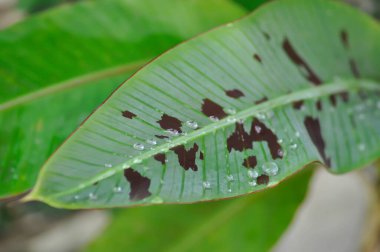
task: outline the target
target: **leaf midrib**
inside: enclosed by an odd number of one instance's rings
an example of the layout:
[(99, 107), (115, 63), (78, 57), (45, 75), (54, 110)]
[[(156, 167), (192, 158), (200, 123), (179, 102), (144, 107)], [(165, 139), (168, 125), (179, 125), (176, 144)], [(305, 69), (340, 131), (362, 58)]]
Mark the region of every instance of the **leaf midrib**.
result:
[(43, 97), (56, 94), (73, 88), (83, 86), (97, 81), (116, 76), (138, 69), (144, 65), (150, 59), (143, 59), (126, 64), (115, 66), (114, 67), (88, 73), (66, 80), (61, 82), (55, 83), (43, 88), (25, 95), (19, 96), (10, 100), (6, 101), (0, 105), (0, 113), (7, 110), (12, 109), (21, 105), (35, 101)]
[[(42, 199), (46, 202), (52, 205), (59, 206), (58, 202), (54, 202), (50, 199), (75, 193), (97, 182), (110, 177), (116, 173), (134, 165), (134, 160), (138, 159), (142, 162), (147, 159), (159, 153), (166, 152), (171, 148), (181, 145), (224, 127), (234, 124), (239, 120), (254, 116), (260, 113), (269, 111), (277, 107), (293, 103), (295, 101), (311, 99), (329, 95), (345, 91), (350, 91), (362, 89), (372, 90), (376, 90), (380, 91), (380, 82), (367, 79), (350, 79), (344, 80), (340, 79), (317, 87), (315, 86), (299, 91), (281, 96), (260, 104), (241, 111), (232, 116), (227, 117), (217, 122), (212, 123), (198, 130), (191, 132), (184, 136), (181, 136), (175, 139), (170, 143), (166, 143), (156, 147), (155, 149), (147, 151), (132, 158), (127, 161), (114, 166), (111, 168), (99, 173), (86, 182), (80, 184), (76, 187), (50, 195), (48, 199), (38, 194), (38, 190), (45, 174), (42, 175), (37, 182), (34, 190), (24, 199), (25, 201)], [(47, 167), (48, 163), (43, 167)]]

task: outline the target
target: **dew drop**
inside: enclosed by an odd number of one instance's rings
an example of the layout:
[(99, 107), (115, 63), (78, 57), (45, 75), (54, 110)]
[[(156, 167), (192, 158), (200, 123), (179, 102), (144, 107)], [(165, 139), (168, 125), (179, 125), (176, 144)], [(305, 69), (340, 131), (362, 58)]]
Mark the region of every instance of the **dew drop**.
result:
[(262, 165), (262, 169), (265, 174), (269, 176), (274, 176), (278, 174), (279, 168), (277, 164), (273, 162), (267, 162)]
[(139, 164), (143, 161), (141, 159), (137, 158), (136, 157), (133, 161), (134, 164)]
[(259, 113), (256, 115), (259, 120), (265, 120), (266, 119), (266, 115), (262, 113)]
[(290, 144), (289, 148), (293, 150), (296, 150), (298, 147), (299, 146), (295, 143), (291, 143), (293, 144)]
[(117, 193), (121, 193), (123, 190), (121, 186), (117, 186), (113, 188), (113, 192)]
[(227, 175), (226, 177), (227, 181), (233, 181), (234, 179), (233, 175)]
[(255, 181), (251, 181), (247, 183), (249, 184), (249, 186), (253, 187), (257, 186), (257, 182)]
[(230, 193), (232, 193), (232, 189), (230, 188), (229, 187), (227, 191)]
[(107, 162), (104, 166), (107, 168), (112, 168), (114, 166), (112, 164), (108, 163)]
[(189, 128), (193, 129), (197, 129), (198, 127), (198, 123), (197, 122), (192, 120), (188, 120), (187, 122), (186, 120), (186, 124)]
[(174, 129), (169, 129), (165, 131), (172, 136), (178, 136), (179, 134), (178, 130)]
[(366, 147), (365, 144), (361, 143), (358, 145), (358, 150), (361, 151), (365, 151)]
[(278, 138), (277, 143), (282, 144), (283, 143), (283, 139), (279, 139)]
[(90, 194), (89, 192), (89, 199), (92, 200), (97, 200), (97, 195), (91, 192)]
[(296, 131), (295, 134), (295, 135), (298, 139), (300, 136), (300, 132)]
[(75, 199), (73, 200), (79, 200), (80, 196), (79, 198), (79, 195), (75, 195), (73, 198)]
[(209, 119), (215, 122), (219, 121), (219, 118), (215, 116), (210, 116)]
[(158, 196), (154, 197), (151, 201), (151, 203), (156, 204), (160, 204), (164, 202), (162, 198)]
[(227, 120), (229, 122), (235, 122), (238, 120), (234, 117), (228, 117)]
[(146, 142), (151, 145), (157, 145), (157, 141), (154, 139), (147, 139)]
[(204, 181), (203, 184), (204, 189), (211, 189), (211, 183), (208, 181)]
[(133, 146), (134, 149), (141, 151), (145, 149), (145, 146), (143, 144), (139, 143), (135, 143)]
[(247, 172), (249, 177), (251, 178), (255, 178), (259, 177), (259, 175), (257, 171), (250, 169), (249, 168), (248, 172)]
[(277, 151), (278, 155), (278, 156), (283, 157), (285, 156), (285, 152), (282, 150), (280, 149)]
[(233, 115), (236, 114), (236, 109), (232, 108), (228, 108), (225, 110), (227, 114)]
[(260, 134), (262, 130), (263, 129), (259, 126), (257, 125), (253, 128), (255, 128), (256, 133)]

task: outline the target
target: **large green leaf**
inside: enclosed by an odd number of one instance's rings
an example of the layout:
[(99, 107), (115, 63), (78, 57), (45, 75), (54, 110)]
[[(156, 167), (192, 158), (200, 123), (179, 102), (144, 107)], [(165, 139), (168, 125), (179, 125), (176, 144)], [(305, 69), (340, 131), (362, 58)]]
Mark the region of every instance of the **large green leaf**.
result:
[(310, 173), (310, 169), (307, 173), (299, 174), (276, 188), (257, 194), (237, 199), (188, 205), (176, 205), (170, 206), (166, 205), (141, 208), (130, 208), (116, 211), (112, 217), (110, 225), (106, 228), (103, 234), (99, 235), (86, 250), (90, 252), (119, 251), (215, 251), (258, 251), (262, 252), (270, 250), (288, 226), (298, 206), (303, 200), (306, 193)]
[(236, 196), (273, 186), (310, 163), (321, 162), (330, 167), (332, 172), (341, 173), (355, 169), (376, 159), (380, 154), (380, 106), (378, 99), (380, 92), (380, 29), (378, 24), (368, 16), (338, 2), (318, 0), (285, 0), (274, 2), (241, 20), (212, 31), (179, 46), (163, 55), (137, 73), (112, 95), (58, 150), (44, 166), (36, 186), (27, 199), (41, 200), (57, 207), (78, 208), (126, 206), (133, 205), (201, 201)]
[(122, 82), (146, 62), (172, 46), (198, 33), (241, 16), (243, 11), (226, 1), (212, 0), (195, 0), (191, 1), (171, 0), (122, 0), (120, 1), (95, 1), (62, 7), (39, 15), (0, 33), (0, 198), (23, 192), (33, 186), (40, 168), (47, 158), (80, 123), (95, 108)]

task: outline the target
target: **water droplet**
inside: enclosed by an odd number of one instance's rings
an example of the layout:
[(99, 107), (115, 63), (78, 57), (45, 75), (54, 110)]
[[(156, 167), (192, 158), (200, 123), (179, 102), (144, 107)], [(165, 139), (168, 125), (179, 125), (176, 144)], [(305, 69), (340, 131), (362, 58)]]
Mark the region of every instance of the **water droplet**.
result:
[(143, 144), (139, 143), (135, 143), (133, 146), (134, 149), (141, 151), (145, 149), (145, 146)]
[(138, 158), (135, 158), (133, 161), (134, 164), (138, 164), (142, 162), (142, 160)]
[(117, 186), (113, 188), (113, 192), (117, 193), (121, 193), (123, 190), (121, 186)]
[(215, 116), (210, 116), (209, 119), (215, 122), (219, 121), (219, 118)]
[(283, 150), (279, 149), (278, 152), (277, 152), (280, 157), (284, 157), (285, 156), (285, 152)]
[(262, 113), (258, 113), (256, 116), (257, 118), (261, 120), (265, 120), (266, 119), (266, 115)]
[(265, 174), (269, 176), (274, 176), (278, 174), (279, 168), (277, 164), (273, 162), (267, 162), (262, 165), (262, 169)]
[(262, 128), (261, 127), (256, 125), (254, 128), (255, 128), (256, 133), (260, 134), (262, 130)]
[(192, 120), (188, 120), (187, 122), (186, 120), (186, 124), (189, 128), (193, 129), (197, 129), (198, 127), (198, 123), (197, 122)]
[(282, 144), (283, 143), (283, 139), (279, 139), (278, 138), (277, 143)]
[(227, 120), (229, 122), (235, 122), (238, 120), (234, 117), (228, 117)]
[(211, 189), (211, 183), (207, 181), (204, 181), (203, 184), (204, 189)]
[(184, 132), (180, 133), (180, 135), (185, 136), (187, 135), (187, 132)]
[(289, 148), (293, 150), (297, 149), (298, 147), (299, 146), (295, 143), (291, 143), (293, 144), (290, 144)]
[(259, 177), (259, 176), (258, 172), (252, 169), (249, 169), (248, 172), (247, 171), (249, 177), (251, 178), (255, 178)]
[(366, 148), (365, 144), (361, 143), (358, 145), (359, 152), (360, 151), (364, 151)]
[(233, 175), (227, 175), (226, 177), (227, 181), (233, 181), (234, 179)]
[(257, 182), (255, 181), (251, 181), (247, 184), (249, 184), (249, 186), (253, 187), (257, 186)]
[(179, 134), (179, 132), (175, 129), (169, 129), (165, 131), (172, 136), (178, 136)]
[(79, 195), (75, 195), (73, 198), (75, 199), (73, 200), (79, 200), (80, 199)]
[(97, 199), (97, 195), (91, 192), (90, 194), (89, 192), (89, 199), (92, 200), (96, 200)]
[(151, 145), (156, 145), (157, 143), (158, 142), (154, 139), (147, 139), (146, 142)]
[(161, 197), (158, 196), (154, 197), (151, 201), (151, 203), (155, 204), (159, 204), (163, 203), (163, 199)]
[(232, 193), (232, 189), (230, 188), (229, 187), (227, 191), (230, 193)]
[(228, 108), (225, 110), (227, 114), (233, 115), (236, 114), (236, 109), (232, 108)]
[(295, 135), (298, 139), (300, 136), (300, 132), (296, 131), (295, 134)]
[(108, 163), (107, 162), (104, 166), (107, 168), (112, 168), (114, 166), (112, 164)]

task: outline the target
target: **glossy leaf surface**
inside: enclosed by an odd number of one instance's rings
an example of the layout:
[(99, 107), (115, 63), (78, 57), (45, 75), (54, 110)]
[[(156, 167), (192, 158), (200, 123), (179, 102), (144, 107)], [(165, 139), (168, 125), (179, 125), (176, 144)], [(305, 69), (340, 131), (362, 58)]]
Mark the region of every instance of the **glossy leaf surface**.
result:
[(226, 1), (210, 0), (181, 1), (177, 0), (127, 0), (115, 1), (95, 1), (64, 6), (31, 18), (0, 33), (0, 198), (14, 195), (29, 189), (33, 186), (40, 168), (49, 156), (78, 125), (123, 81), (149, 60), (180, 42), (203, 31), (241, 16), (244, 12), (234, 5)]
[(380, 150), (380, 106), (379, 102), (380, 34), (379, 25), (368, 16), (338, 2), (318, 0), (314, 1), (286, 0), (274, 2), (244, 18), (191, 40), (166, 53), (137, 73), (119, 89), (76, 131), (45, 165), (36, 187), (28, 198), (41, 200), (55, 206), (71, 208), (110, 207), (149, 204), (194, 202), (236, 196), (264, 189), (277, 183), (310, 163), (321, 162), (337, 173), (347, 172), (360, 167), (378, 158)]

